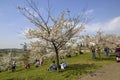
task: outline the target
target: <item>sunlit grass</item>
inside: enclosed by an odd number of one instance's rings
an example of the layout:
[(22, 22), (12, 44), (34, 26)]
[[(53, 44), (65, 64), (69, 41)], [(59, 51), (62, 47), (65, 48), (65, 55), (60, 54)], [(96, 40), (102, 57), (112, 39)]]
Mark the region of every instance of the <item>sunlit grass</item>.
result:
[(99, 68), (104, 66), (115, 62), (114, 56), (112, 59), (112, 57), (108, 57), (110, 58), (104, 56), (104, 54), (102, 54), (102, 58), (93, 59), (91, 58), (91, 54), (89, 53), (84, 53), (86, 54), (78, 55), (79, 56), (72, 55), (72, 57), (70, 58), (65, 58), (66, 61), (68, 65), (68, 68), (64, 70), (59, 71), (61, 72), (55, 71), (51, 72), (47, 70), (49, 66), (51, 63), (51, 61), (45, 61), (45, 63), (41, 66), (37, 68), (34, 67), (32, 63), (31, 66), (31, 68), (27, 70), (22, 66), (23, 67), (17, 67), (16, 71), (14, 72), (9, 71), (1, 72), (0, 75), (0, 80), (76, 80), (76, 79), (81, 77), (81, 76), (94, 71)]

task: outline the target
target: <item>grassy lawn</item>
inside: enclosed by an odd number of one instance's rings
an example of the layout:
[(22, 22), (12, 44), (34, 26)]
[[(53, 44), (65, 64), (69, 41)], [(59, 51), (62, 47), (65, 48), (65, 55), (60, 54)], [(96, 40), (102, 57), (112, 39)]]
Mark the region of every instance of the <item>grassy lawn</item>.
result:
[(115, 63), (115, 58), (109, 57), (109, 58), (104, 56), (104, 54), (102, 54), (102, 59), (93, 59), (92, 60), (91, 55), (90, 53), (86, 53), (81, 55), (75, 56), (74, 55), (70, 58), (65, 58), (66, 61), (68, 65), (68, 68), (64, 70), (59, 71), (61, 72), (54, 71), (50, 72), (51, 71), (47, 71), (48, 68), (51, 63), (51, 61), (45, 61), (45, 63), (41, 66), (37, 68), (34, 67), (32, 63), (31, 66), (31, 68), (27, 70), (23, 67), (25, 66), (21, 67), (17, 67), (16, 71), (14, 72), (9, 71), (1, 72), (0, 75), (0, 80), (75, 80), (88, 73), (92, 73), (93, 72), (97, 69), (104, 66), (109, 65), (107, 64)]

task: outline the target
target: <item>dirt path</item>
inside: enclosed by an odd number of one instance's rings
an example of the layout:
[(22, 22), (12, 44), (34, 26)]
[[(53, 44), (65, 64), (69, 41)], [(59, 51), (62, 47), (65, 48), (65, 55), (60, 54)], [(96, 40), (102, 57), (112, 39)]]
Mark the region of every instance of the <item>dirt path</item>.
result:
[(88, 75), (84, 77), (79, 79), (80, 80), (120, 80), (120, 63), (115, 63), (113, 64), (112, 64), (100, 69), (101, 70), (97, 70), (96, 72), (89, 74)]

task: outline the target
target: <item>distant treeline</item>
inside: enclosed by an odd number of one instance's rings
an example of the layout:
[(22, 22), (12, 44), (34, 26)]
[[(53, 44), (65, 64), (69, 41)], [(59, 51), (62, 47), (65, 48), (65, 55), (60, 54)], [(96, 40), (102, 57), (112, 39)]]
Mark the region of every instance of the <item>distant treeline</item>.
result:
[(10, 52), (14, 53), (18, 53), (23, 51), (23, 49), (0, 49), (0, 53), (5, 53), (6, 54)]

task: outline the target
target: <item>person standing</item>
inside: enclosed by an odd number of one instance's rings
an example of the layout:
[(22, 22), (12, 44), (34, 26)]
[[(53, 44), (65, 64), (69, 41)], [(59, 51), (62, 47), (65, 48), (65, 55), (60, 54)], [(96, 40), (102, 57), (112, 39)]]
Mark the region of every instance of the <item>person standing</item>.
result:
[(92, 58), (95, 59), (96, 57), (95, 51), (95, 47), (93, 45), (91, 48)]
[(107, 46), (104, 50), (105, 51), (105, 55), (108, 57), (110, 54), (109, 55), (110, 50)]
[(115, 48), (116, 59), (118, 63), (120, 60), (120, 44), (116, 46), (118, 47)]

